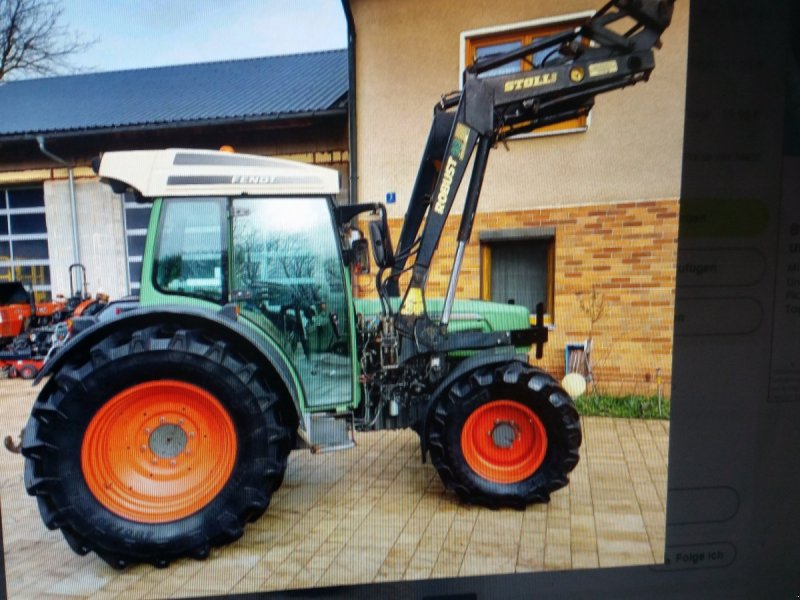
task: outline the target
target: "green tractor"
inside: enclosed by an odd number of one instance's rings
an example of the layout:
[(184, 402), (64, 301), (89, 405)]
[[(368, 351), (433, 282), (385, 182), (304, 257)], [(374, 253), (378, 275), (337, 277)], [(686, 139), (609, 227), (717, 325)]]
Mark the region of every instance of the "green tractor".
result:
[[(47, 363), (37, 381), (47, 378), (24, 432), (25, 484), (48, 528), (60, 529), (72, 549), (81, 555), (93, 551), (117, 569), (142, 561), (162, 567), (181, 557), (207, 558), (212, 548), (239, 539), (247, 523), (260, 518), (283, 479), (290, 450), (303, 447), (319, 452), (353, 447), (355, 432), (411, 427), (420, 437), (423, 461), (428, 455), (447, 488), (467, 502), (492, 507), (524, 508), (566, 485), (579, 457), (581, 429), (573, 401), (551, 376), (527, 362), (532, 345), (540, 358), (547, 335), (541, 304), (532, 327), (528, 307), (454, 299), (463, 252), (470, 235), (489, 151), (498, 140), (588, 112), (595, 94), (644, 80), (653, 68), (652, 47), (671, 19), (670, 0), (646, 0), (632, 5), (613, 1), (582, 27), (476, 63), (466, 71), (463, 90), (439, 103), (397, 246), (391, 243), (385, 209), (379, 204), (337, 205), (338, 173), (329, 169), (258, 156), (182, 149), (106, 153), (95, 167), (102, 180), (152, 206), (141, 279), (141, 308), (84, 329)], [(428, 271), (468, 162), (475, 156), (458, 235), (456, 258), (445, 299), (424, 299)], [(378, 298), (353, 298), (350, 272), (369, 270), (368, 243), (355, 226), (358, 215), (368, 218)], [(484, 73), (528, 55), (541, 84), (527, 86), (519, 73), (482, 77)], [(622, 37), (606, 27), (622, 17), (635, 18), (642, 26)], [(401, 296), (400, 279), (406, 273), (409, 283)]]

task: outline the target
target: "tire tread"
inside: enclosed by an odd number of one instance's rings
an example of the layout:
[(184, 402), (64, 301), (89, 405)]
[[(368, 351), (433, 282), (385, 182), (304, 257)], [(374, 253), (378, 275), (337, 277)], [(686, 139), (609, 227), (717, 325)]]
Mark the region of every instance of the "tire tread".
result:
[[(47, 382), (35, 403), (23, 435), (22, 453), (26, 458), (24, 481), (28, 493), (35, 496), (43, 522), (50, 529), (60, 529), (68, 545), (78, 554), (93, 552), (117, 570), (144, 561), (162, 569), (183, 556), (204, 560), (214, 547), (230, 543), (243, 536), (245, 525), (261, 516), (267, 508), (286, 471), (292, 436), (291, 403), (272, 388), (270, 370), (233, 350), (234, 345), (223, 339), (207, 339), (199, 329), (150, 326), (130, 331), (115, 331), (92, 348), (76, 354)], [(81, 425), (73, 423), (76, 414), (88, 414), (94, 392), (105, 387), (112, 389), (121, 364), (126, 369), (142, 369), (158, 360), (174, 360), (171, 367), (187, 375), (193, 368), (208, 378), (216, 376), (232, 389), (242, 390), (247, 399), (228, 399), (239, 406), (240, 421), (254, 420), (253, 424), (239, 431), (240, 443), (248, 443), (254, 454), (238, 467), (242, 480), (232, 480), (201, 513), (213, 503), (218, 510), (214, 515), (196, 513), (180, 520), (155, 526), (159, 533), (141, 533), (147, 527), (118, 517), (96, 503), (102, 515), (70, 502), (78, 486), (85, 486), (80, 476), (61, 474), (57, 466), (61, 454), (56, 440), (70, 439), (70, 452), (80, 454), (82, 432)], [(132, 526), (140, 526), (136, 534), (130, 533)], [(69, 479), (81, 479), (77, 485)]]
[[(582, 437), (578, 413), (571, 398), (558, 384), (554, 378), (542, 370), (516, 360), (502, 365), (477, 369), (460, 377), (436, 400), (429, 426), (427, 444), (433, 462), (446, 488), (453, 491), (465, 502), (495, 509), (504, 507), (522, 509), (529, 504), (549, 502), (551, 493), (568, 484), (568, 475), (578, 463)], [(548, 451), (542, 466), (527, 479), (511, 484), (496, 484), (480, 477), (467, 465), (460, 448), (460, 429), (469, 414), (476, 408), (490, 399), (499, 389), (504, 396), (511, 395), (536, 412), (546, 425), (548, 433)]]

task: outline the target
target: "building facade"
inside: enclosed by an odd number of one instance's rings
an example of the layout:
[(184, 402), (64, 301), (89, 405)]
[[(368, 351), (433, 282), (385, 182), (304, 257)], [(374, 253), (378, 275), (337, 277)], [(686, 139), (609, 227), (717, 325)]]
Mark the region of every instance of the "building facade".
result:
[[(350, 200), (349, 182), (356, 181), (353, 196), (361, 202), (387, 201), (396, 241), (429, 129), (433, 106), (442, 94), (458, 88), (463, 68), (476, 58), (513, 48), (578, 23), (598, 7), (590, 0), (504, 0), (488, 8), (478, 0), (455, 2), (344, 0), (356, 35), (351, 39), (352, 65), (348, 65), (348, 50), (14, 82), (0, 86), (0, 278), (27, 281), (41, 297), (70, 294), (69, 265), (85, 264), (89, 290), (117, 297), (137, 291), (149, 208), (114, 193), (98, 181), (88, 164), (104, 150), (176, 147), (214, 148), (229, 144), (241, 152), (287, 157), (337, 168), (344, 186), (340, 201)], [(600, 391), (652, 393), (670, 381), (676, 251), (679, 207), (689, 3), (679, 2), (656, 59), (658, 65), (648, 83), (600, 96), (589, 117), (506, 142), (491, 154), (476, 222), (459, 281), (459, 296), (533, 305), (543, 301), (551, 334), (541, 366), (558, 375), (566, 372), (569, 349), (590, 347), (594, 379)], [(461, 190), (428, 280), (428, 297), (444, 295), (452, 267)], [(355, 281), (360, 294), (374, 294), (371, 276)]]
[(347, 59), (344, 50), (275, 57), (18, 81), (0, 84), (0, 255), (0, 280), (17, 280), (33, 287), (38, 298), (65, 296), (82, 286), (75, 268), (70, 282), (70, 264), (85, 265), (88, 293), (104, 292), (114, 298), (138, 292), (144, 240), (151, 207), (115, 193), (97, 179), (91, 167), (91, 160), (106, 151), (179, 147), (216, 149), (226, 144), (241, 152), (285, 157), (332, 167), (339, 170), (344, 187), (339, 200), (348, 201)]
[[(648, 83), (599, 96), (588, 118), (509, 141), (490, 155), (479, 211), (459, 280), (459, 297), (511, 301), (530, 306), (543, 301), (552, 330), (541, 365), (555, 374), (565, 374), (568, 350), (589, 344), (594, 380), (599, 391), (653, 394), (670, 381), (677, 235), (681, 174), (685, 83), (688, 39), (688, 2), (676, 3), (672, 24), (662, 37), (663, 49), (656, 52), (656, 68)], [(397, 200), (388, 206), (396, 240), (430, 125), (433, 105), (445, 93), (458, 88), (463, 68), (477, 57), (514, 48), (541, 36), (574, 26), (600, 6), (589, 0), (505, 0), (491, 5), (475, 0), (441, 2), (349, 0), (355, 29), (358, 201)], [(463, 189), (455, 204), (427, 285), (428, 297), (444, 295), (452, 266)], [(361, 290), (367, 294), (371, 282), (364, 277)], [(516, 70), (529, 68), (521, 62)]]

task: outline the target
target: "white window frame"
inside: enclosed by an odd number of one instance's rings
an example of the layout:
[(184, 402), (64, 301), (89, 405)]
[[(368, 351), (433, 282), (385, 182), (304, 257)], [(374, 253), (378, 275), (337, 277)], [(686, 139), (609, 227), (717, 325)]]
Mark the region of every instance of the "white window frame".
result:
[[(51, 268), (49, 253), (49, 243), (46, 219), (46, 204), (36, 207), (14, 208), (8, 208), (9, 193), (17, 189), (39, 189), (38, 185), (25, 185), (15, 186), (0, 186), (0, 193), (5, 200), (5, 208), (0, 208), (0, 218), (7, 221), (8, 233), (0, 236), (0, 241), (9, 243), (8, 267), (13, 274), (17, 267), (44, 267)], [(45, 217), (45, 232), (30, 234), (14, 234), (11, 229), (11, 215), (40, 214)], [(13, 241), (45, 241), (48, 245), (48, 259), (18, 259), (14, 257)], [(50, 284), (39, 284), (31, 286), (33, 291), (48, 294), (52, 299), (52, 279)], [(44, 197), (44, 191), (42, 188), (43, 199), (46, 203)]]
[[(123, 228), (125, 244), (124, 243), (126, 271), (127, 294), (139, 294), (141, 287), (140, 281), (135, 282), (131, 280), (131, 263), (136, 263), (141, 264), (143, 261), (143, 255), (130, 255), (129, 240), (129, 236), (146, 236), (147, 228), (135, 228), (129, 229), (127, 223), (127, 209), (131, 208), (145, 211), (147, 207), (133, 200), (127, 200), (125, 193), (122, 196), (122, 208)], [(148, 206), (152, 212), (152, 203)]]

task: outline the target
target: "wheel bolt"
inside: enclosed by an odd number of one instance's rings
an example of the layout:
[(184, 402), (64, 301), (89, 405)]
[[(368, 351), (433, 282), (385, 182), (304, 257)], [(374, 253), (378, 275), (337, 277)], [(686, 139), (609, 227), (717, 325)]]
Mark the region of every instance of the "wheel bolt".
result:
[(145, 428), (144, 432), (147, 434), (150, 434), (151, 433), (151, 429), (149, 428)]
[(171, 460), (170, 463), (171, 466), (176, 466), (177, 463), (176, 460)]
[(157, 464), (158, 462), (157, 458), (153, 458), (152, 461), (153, 464)]
[(147, 450), (147, 446), (143, 444), (143, 445), (140, 446), (140, 450), (143, 452), (145, 452)]

